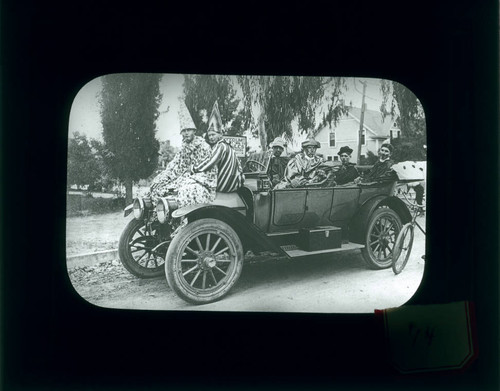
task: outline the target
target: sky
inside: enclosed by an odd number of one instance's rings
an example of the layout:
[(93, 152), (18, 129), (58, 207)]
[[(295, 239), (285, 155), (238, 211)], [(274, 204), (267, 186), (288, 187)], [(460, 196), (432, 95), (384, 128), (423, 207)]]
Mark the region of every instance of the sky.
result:
[[(102, 127), (100, 120), (98, 98), (102, 85), (99, 77), (84, 85), (75, 97), (71, 109), (69, 121), (69, 136), (77, 132), (102, 141)], [(160, 115), (157, 121), (157, 138), (161, 141), (170, 140), (171, 146), (180, 147), (181, 143), (180, 131), (178, 118), (179, 100), (183, 95), (183, 86), (184, 76), (180, 74), (164, 74), (160, 84), (160, 91), (163, 95), (160, 107)], [(379, 79), (359, 78), (347, 78), (348, 90), (345, 95), (346, 103), (352, 102), (353, 107), (361, 107), (362, 95), (362, 86), (361, 81), (365, 81), (367, 85), (365, 103), (368, 109), (379, 110), (382, 99)], [(259, 149), (259, 140), (248, 137), (248, 145), (254, 149)], [(299, 144), (306, 135), (298, 135), (296, 141), (291, 145)]]
[[(77, 94), (73, 102), (70, 114), (69, 123), (69, 137), (75, 132), (87, 135), (87, 137), (94, 138), (102, 141), (102, 126), (100, 120), (100, 110), (98, 100), (98, 95), (102, 88), (101, 78), (97, 78), (84, 85)], [(177, 147), (181, 145), (181, 139), (177, 113), (179, 108), (179, 98), (183, 93), (183, 86), (184, 76), (177, 74), (165, 74), (162, 79), (160, 85), (160, 91), (163, 95), (161, 104), (159, 109), (160, 115), (157, 121), (157, 138), (161, 141), (170, 140), (172, 145)]]

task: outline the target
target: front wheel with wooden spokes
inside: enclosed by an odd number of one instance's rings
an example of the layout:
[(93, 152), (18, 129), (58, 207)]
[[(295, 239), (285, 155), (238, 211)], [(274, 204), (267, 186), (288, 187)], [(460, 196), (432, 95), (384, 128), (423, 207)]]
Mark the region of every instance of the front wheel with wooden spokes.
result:
[(210, 303), (219, 299), (225, 295), (237, 281), (241, 273), (244, 258), (242, 244), (236, 232), (227, 224), (219, 220), (207, 218), (194, 221), (181, 229), (172, 240), (167, 252), (165, 266), (166, 277), (169, 285), (179, 297), (188, 302), (196, 304)]
[(119, 258), (125, 268), (132, 274), (141, 278), (154, 278), (162, 275), (164, 268), (164, 259), (167, 248), (170, 242), (170, 227), (168, 224), (160, 225), (157, 221), (150, 224), (143, 220), (131, 219), (122, 233), (119, 240), (118, 250)]

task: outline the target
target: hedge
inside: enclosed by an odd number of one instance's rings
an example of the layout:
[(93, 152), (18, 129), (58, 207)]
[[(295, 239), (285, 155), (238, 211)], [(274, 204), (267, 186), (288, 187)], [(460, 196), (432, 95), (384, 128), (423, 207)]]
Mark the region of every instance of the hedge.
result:
[(115, 212), (123, 210), (125, 207), (125, 198), (122, 197), (118, 198), (109, 198), (93, 197), (90, 195), (86, 195), (68, 194), (67, 197), (66, 213), (68, 217), (77, 216), (83, 216), (95, 214), (101, 214)]

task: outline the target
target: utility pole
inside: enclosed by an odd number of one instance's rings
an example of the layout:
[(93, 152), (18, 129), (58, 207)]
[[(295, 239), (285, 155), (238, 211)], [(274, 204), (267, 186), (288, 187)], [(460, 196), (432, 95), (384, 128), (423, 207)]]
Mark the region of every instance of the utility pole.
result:
[(361, 107), (360, 124), (358, 138), (357, 162), (358, 166), (360, 163), (361, 155), (362, 139), (364, 124), (365, 102), (366, 82), (359, 82), (363, 84), (362, 102)]

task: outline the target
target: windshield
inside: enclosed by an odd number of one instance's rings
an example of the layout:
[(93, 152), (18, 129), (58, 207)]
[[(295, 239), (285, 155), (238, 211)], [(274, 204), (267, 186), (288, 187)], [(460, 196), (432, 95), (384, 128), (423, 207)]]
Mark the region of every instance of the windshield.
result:
[(246, 173), (253, 173), (257, 172), (262, 173), (266, 173), (269, 165), (272, 150), (271, 152), (270, 150), (266, 152), (252, 152), (248, 154), (248, 156), (242, 159), (243, 171)]

